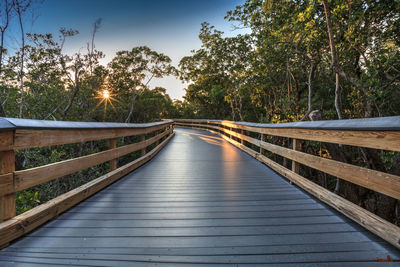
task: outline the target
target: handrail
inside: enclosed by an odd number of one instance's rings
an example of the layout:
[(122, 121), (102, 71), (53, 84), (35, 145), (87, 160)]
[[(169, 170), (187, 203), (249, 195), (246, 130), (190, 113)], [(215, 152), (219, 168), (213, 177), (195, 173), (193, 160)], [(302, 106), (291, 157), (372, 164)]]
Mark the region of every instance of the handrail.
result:
[[(397, 141), (400, 139), (400, 116), (394, 116), (392, 117), (359, 119), (349, 120), (318, 121), (312, 122), (281, 123), (273, 124), (250, 123), (242, 122), (235, 122), (223, 120), (194, 120), (176, 119), (175, 122), (190, 123), (197, 123), (216, 124), (221, 126), (230, 127), (246, 131), (250, 131), (262, 134), (307, 140), (334, 143), (348, 145), (389, 150), (396, 151), (400, 151), (400, 142)], [(382, 121), (378, 122), (380, 118)]]
[(388, 116), (390, 117), (367, 118), (355, 119), (333, 120), (305, 121), (294, 122), (276, 123), (263, 123), (239, 122), (223, 120), (194, 119), (174, 119), (175, 122), (198, 122), (219, 123), (223, 122), (232, 123), (236, 125), (240, 125), (253, 127), (260, 128), (285, 128), (308, 129), (331, 130), (367, 130), (371, 131), (378, 130), (400, 130), (400, 116)]
[[(173, 135), (173, 120), (167, 120), (159, 122), (138, 124), (118, 123), (72, 122), (45, 121), (9, 118), (0, 118), (0, 247), (5, 246), (11, 241), (32, 230), (83, 200), (142, 165), (153, 157), (170, 139)], [(34, 208), (20, 215), (15, 216), (15, 193), (20, 191), (105, 162), (110, 162), (110, 172), (88, 183)], [(76, 158), (66, 160), (25, 170), (15, 171), (15, 150), (85, 142), (95, 140), (109, 140), (109, 149), (104, 151)], [(141, 151), (141, 157), (117, 169), (117, 160), (120, 157), (136, 151)], [(118, 147), (116, 142), (117, 138), (140, 135), (142, 141)], [(155, 144), (155, 148), (147, 152), (146, 147)], [(146, 134), (155, 133), (151, 138), (146, 139)]]
[[(299, 144), (300, 140), (317, 141), (395, 151), (400, 151), (400, 116), (395, 117), (375, 118), (335, 121), (297, 122), (296, 123), (264, 124), (218, 120), (201, 120), (179, 119), (174, 120), (176, 126), (203, 129), (220, 135), (225, 139), (267, 165), (288, 179), (366, 228), (389, 242), (400, 249), (400, 228), (384, 220), (378, 216), (346, 200), (324, 188), (303, 177), (299, 173), (299, 163), (307, 166), (394, 198), (400, 199), (400, 176), (390, 174), (302, 152)], [(266, 135), (293, 138), (293, 145), (292, 149), (266, 142)], [(264, 155), (265, 150), (293, 161), (291, 170), (275, 162)], [(260, 134), (260, 139), (249, 136), (246, 132), (253, 132)], [(246, 142), (259, 148), (258, 152), (245, 144)]]

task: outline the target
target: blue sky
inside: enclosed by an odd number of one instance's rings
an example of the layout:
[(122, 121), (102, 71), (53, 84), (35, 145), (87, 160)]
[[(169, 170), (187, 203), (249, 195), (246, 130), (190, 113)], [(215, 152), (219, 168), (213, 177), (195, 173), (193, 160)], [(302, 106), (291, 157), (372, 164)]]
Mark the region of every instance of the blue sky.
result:
[[(206, 21), (223, 31), (229, 36), (239, 34), (238, 30), (233, 30), (232, 24), (223, 19), (226, 12), (241, 4), (244, 0), (144, 0), (44, 0), (36, 4), (32, 16), (27, 16), (25, 22), (27, 31), (31, 32), (50, 33), (57, 34), (61, 27), (77, 29), (81, 34), (68, 40), (65, 46), (65, 52), (72, 53), (79, 51), (86, 52), (86, 44), (90, 39), (93, 24), (96, 19), (102, 18), (102, 25), (96, 36), (96, 48), (106, 54), (106, 58), (101, 63), (105, 64), (114, 56), (116, 51), (123, 50), (128, 50), (135, 46), (146, 45), (152, 49), (170, 56), (175, 67), (183, 56), (190, 55), (190, 51), (199, 48), (201, 44), (198, 38), (201, 23)], [(151, 85), (165, 87), (172, 98), (180, 99), (184, 94), (184, 84), (173, 76), (159, 80), (154, 80)], [(15, 26), (13, 31), (15, 35)]]

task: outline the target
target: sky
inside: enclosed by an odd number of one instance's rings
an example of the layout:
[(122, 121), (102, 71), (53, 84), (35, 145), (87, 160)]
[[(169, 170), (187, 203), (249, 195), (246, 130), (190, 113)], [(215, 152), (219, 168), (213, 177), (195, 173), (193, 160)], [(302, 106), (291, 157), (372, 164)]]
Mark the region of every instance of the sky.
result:
[[(223, 19), (227, 11), (233, 9), (238, 5), (242, 4), (244, 0), (127, 0), (40, 0), (35, 5), (31, 14), (25, 18), (26, 32), (51, 33), (57, 36), (61, 27), (70, 28), (78, 30), (80, 34), (67, 40), (64, 53), (71, 54), (80, 51), (86, 53), (86, 43), (90, 40), (93, 24), (98, 18), (102, 19), (101, 27), (96, 35), (95, 42), (96, 49), (104, 52), (106, 57), (100, 62), (104, 65), (112, 59), (117, 51), (124, 50), (129, 50), (136, 46), (145, 45), (156, 51), (168, 55), (172, 60), (172, 64), (177, 67), (181, 58), (191, 54), (191, 50), (200, 48), (201, 44), (198, 35), (202, 22), (207, 22), (224, 32), (227, 37), (241, 33), (246, 30), (234, 30), (232, 23)], [(167, 89), (167, 93), (174, 99), (182, 99), (186, 85), (173, 76), (160, 79), (154, 79), (149, 85), (153, 87), (161, 86)], [(18, 28), (13, 27), (12, 33)]]

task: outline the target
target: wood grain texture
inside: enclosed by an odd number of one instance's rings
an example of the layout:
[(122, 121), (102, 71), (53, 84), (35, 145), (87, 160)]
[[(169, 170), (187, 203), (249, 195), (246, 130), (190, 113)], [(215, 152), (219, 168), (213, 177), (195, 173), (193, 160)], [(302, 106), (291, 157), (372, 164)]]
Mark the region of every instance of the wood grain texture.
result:
[(373, 170), (325, 158), (308, 154), (303, 152), (292, 150), (265, 142), (262, 142), (261, 145), (264, 149), (310, 167), (359, 185), (375, 191), (379, 192), (397, 199), (400, 199), (400, 177), (398, 176)]
[(3, 196), (10, 193), (14, 192), (14, 182), (13, 173), (8, 173), (6, 174), (1, 174), (0, 177), (0, 196)]
[[(114, 138), (109, 140), (109, 149), (113, 149), (117, 148), (117, 139)], [(112, 171), (116, 169), (117, 167), (117, 159), (112, 159), (109, 164), (110, 164), (110, 171)]]
[(15, 216), (16, 209), (15, 202), (15, 193), (11, 192), (12, 193), (3, 192), (10, 188), (10, 178), (12, 177), (15, 170), (15, 159), (14, 150), (9, 151), (0, 151), (0, 179), (2, 179), (0, 184), (4, 186), (2, 189), (3, 193), (0, 197), (0, 222), (7, 220)]
[[(252, 126), (240, 125), (227, 121), (221, 121), (220, 125), (253, 132), (271, 135), (285, 137), (307, 140), (324, 142), (333, 143), (356, 146), (395, 151), (400, 151), (400, 131), (364, 131), (342, 130), (322, 130), (310, 129), (288, 128), (261, 128)], [(178, 121), (177, 125), (187, 124), (186, 122)], [(207, 124), (207, 119), (202, 122)], [(217, 122), (213, 122), (215, 125)]]
[(0, 151), (6, 151), (13, 150), (14, 140), (14, 131), (3, 131), (5, 132), (0, 132)]
[[(259, 141), (264, 142), (266, 141), (266, 135), (265, 134), (261, 134), (261, 140)], [(263, 155), (264, 155), (264, 148), (263, 150), (262, 146), (260, 146), (260, 154)]]
[(171, 135), (147, 154), (115, 170), (104, 175), (62, 195), (13, 218), (2, 223), (0, 223), (0, 246), (5, 244), (33, 230), (39, 226), (64, 212), (78, 203), (99, 191), (144, 164), (152, 158), (166, 145), (173, 135)]
[(169, 133), (165, 130), (163, 133), (141, 142), (119, 147), (101, 152), (81, 157), (63, 161), (25, 170), (15, 172), (14, 177), (15, 190), (16, 192), (63, 176), (91, 167), (136, 151), (144, 148), (152, 144)]
[(18, 129), (15, 131), (14, 150), (30, 148), (36, 148), (41, 147), (84, 142), (98, 140), (117, 138), (121, 137), (145, 134), (158, 130), (166, 128), (168, 125), (157, 125), (147, 128), (119, 129), (98, 129), (76, 130), (28, 130)]
[[(301, 151), (301, 144), (300, 140), (296, 139), (293, 139), (292, 142), (293, 142), (292, 145), (292, 149), (296, 151)], [(299, 173), (300, 167), (299, 163), (297, 161), (293, 160), (292, 161), (292, 171), (296, 173)]]
[(222, 122), (221, 125), (249, 131), (277, 136), (293, 138), (299, 139), (332, 143), (364, 147), (396, 151), (400, 151), (400, 131), (364, 131), (342, 130), (324, 130), (280, 128), (260, 128), (251, 126), (239, 125), (229, 122)]
[[(145, 147), (141, 149), (141, 154), (143, 157), (146, 153), (146, 147)], [(144, 142), (146, 139), (145, 135), (143, 133), (141, 136), (141, 142)]]

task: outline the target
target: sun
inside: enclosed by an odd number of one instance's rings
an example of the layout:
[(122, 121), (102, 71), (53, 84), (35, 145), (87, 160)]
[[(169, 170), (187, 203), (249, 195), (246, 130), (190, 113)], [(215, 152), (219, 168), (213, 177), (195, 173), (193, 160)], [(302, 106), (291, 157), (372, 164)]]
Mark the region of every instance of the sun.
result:
[(103, 102), (104, 104), (104, 120), (105, 118), (105, 117), (107, 109), (107, 105), (110, 104), (113, 109), (115, 110), (114, 106), (112, 102), (113, 101), (119, 102), (115, 97), (114, 99), (115, 94), (112, 93), (112, 90), (106, 89), (102, 89), (104, 90), (97, 91), (97, 96), (94, 97), (101, 100), (99, 102), (94, 109), (97, 109)]
[(102, 92), (104, 100), (105, 99), (111, 98), (110, 97), (110, 92), (107, 90), (103, 90)]

